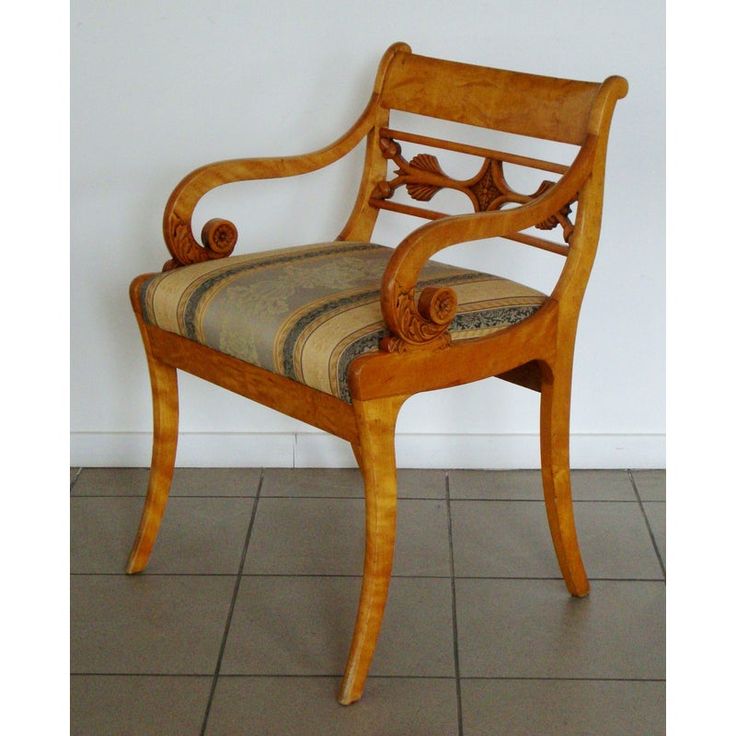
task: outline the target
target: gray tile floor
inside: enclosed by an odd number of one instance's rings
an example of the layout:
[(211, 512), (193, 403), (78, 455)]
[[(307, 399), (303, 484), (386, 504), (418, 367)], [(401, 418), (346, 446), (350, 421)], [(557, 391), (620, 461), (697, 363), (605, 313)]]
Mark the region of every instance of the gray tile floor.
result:
[(177, 469), (160, 538), (146, 573), (131, 578), (122, 574), (128, 548), (134, 536), (146, 486), (145, 469), (71, 469), (72, 733), (93, 736), (237, 735), (464, 736), (654, 736), (664, 733), (665, 471), (574, 471), (577, 524), (592, 591), (587, 600), (570, 599), (561, 580), (547, 530), (537, 471), (402, 470), (399, 474), (399, 523), (394, 576), (382, 634), (363, 701), (347, 709), (336, 704), (335, 694), (349, 644), (360, 582), (362, 546), (362, 486), (357, 470)]

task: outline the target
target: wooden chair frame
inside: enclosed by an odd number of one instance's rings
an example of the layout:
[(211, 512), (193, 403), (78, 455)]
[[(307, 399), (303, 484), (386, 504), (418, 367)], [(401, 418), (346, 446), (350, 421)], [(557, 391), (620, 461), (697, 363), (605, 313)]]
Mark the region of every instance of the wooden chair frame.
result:
[[(396, 523), (395, 423), (403, 402), (413, 394), (496, 376), (541, 393), (541, 464), (545, 504), (554, 547), (567, 588), (573, 596), (586, 596), (589, 586), (576, 538), (569, 473), (569, 414), (574, 342), (580, 307), (597, 248), (600, 229), (606, 147), (615, 102), (627, 94), (627, 81), (615, 76), (595, 84), (490, 69), (414, 55), (406, 44), (396, 43), (383, 56), (370, 100), (356, 123), (334, 143), (318, 151), (298, 156), (233, 160), (209, 164), (190, 173), (173, 191), (164, 213), (164, 239), (172, 257), (165, 270), (230, 255), (238, 236), (233, 223), (214, 219), (204, 226), (201, 246), (192, 233), (191, 220), (196, 204), (207, 191), (230, 182), (293, 176), (314, 171), (335, 162), (367, 137), (364, 171), (354, 209), (337, 240), (369, 241), (380, 209), (423, 215), (432, 221), (410, 233), (396, 248), (382, 277), (381, 308), (390, 335), (382, 341), (380, 351), (355, 359), (348, 370), (352, 404), (149, 324), (142, 318), (137, 288), (150, 273), (132, 281), (131, 296), (146, 352), (153, 393), (154, 434), (152, 460), (146, 502), (126, 571), (133, 574), (145, 569), (162, 519), (173, 474), (178, 432), (177, 370), (183, 370), (350, 441), (365, 483), (365, 558), (359, 609), (338, 701), (348, 705), (361, 697), (380, 629), (391, 574)], [(552, 295), (536, 313), (517, 324), (484, 337), (453, 343), (447, 331), (457, 304), (451, 288), (428, 287), (416, 298), (416, 283), (423, 264), (437, 252), (457, 243), (502, 236), (564, 255), (566, 261)], [(581, 146), (573, 164), (566, 166), (391, 130), (388, 126), (391, 108)], [(400, 155), (399, 139), (484, 156), (486, 184), (451, 180), (428, 158), (406, 162)], [(413, 197), (427, 201), (437, 189), (449, 185), (473, 197), (476, 213), (450, 216), (389, 201), (394, 188), (408, 182), (414, 187)], [(516, 163), (563, 174), (557, 183), (548, 182), (533, 196), (520, 197), (504, 187), (497, 161)], [(547, 229), (563, 224), (566, 246), (520, 232), (533, 226)], [(520, 206), (502, 210), (488, 203), (488, 188)], [(400, 166), (398, 180), (386, 181), (388, 159)], [(576, 200), (575, 226), (565, 217)]]

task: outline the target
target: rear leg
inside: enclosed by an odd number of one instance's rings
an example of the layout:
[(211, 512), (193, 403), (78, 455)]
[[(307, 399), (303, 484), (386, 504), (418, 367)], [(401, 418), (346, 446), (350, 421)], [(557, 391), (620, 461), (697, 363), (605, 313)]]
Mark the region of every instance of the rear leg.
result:
[(571, 489), (569, 459), (569, 429), (571, 378), (571, 370), (563, 370), (558, 373), (548, 366), (542, 366), (540, 439), (541, 443), (541, 464), (544, 496), (548, 520), (554, 546), (560, 568), (568, 589), (573, 596), (584, 597), (589, 593), (589, 584), (580, 553), (575, 525)]

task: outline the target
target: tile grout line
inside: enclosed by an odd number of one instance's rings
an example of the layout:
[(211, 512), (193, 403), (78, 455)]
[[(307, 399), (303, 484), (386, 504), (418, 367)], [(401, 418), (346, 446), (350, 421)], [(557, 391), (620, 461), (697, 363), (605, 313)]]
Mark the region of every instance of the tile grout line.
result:
[[(262, 499), (317, 500), (363, 500), (364, 496), (284, 495), (277, 495), (263, 495)], [(461, 503), (470, 502), (513, 503), (533, 503), (540, 504), (544, 503), (543, 499), (536, 499), (480, 498), (452, 498), (453, 502)], [(255, 498), (254, 494), (225, 495), (209, 494), (183, 494), (171, 493), (168, 498), (197, 499), (230, 499)], [(145, 498), (145, 494), (135, 493), (113, 493), (109, 494), (78, 494), (73, 497), (76, 499), (101, 498)], [(637, 499), (575, 499), (574, 504), (637, 504)], [(396, 500), (403, 501), (443, 501), (445, 496), (403, 496), (399, 495)], [(667, 502), (659, 500), (647, 500), (647, 503), (662, 504)], [(76, 478), (72, 485), (76, 484)]]
[[(543, 498), (498, 498), (488, 497), (484, 498), (476, 497), (453, 498), (452, 502), (475, 502), (512, 503), (533, 503), (540, 504), (545, 503)], [(573, 500), (575, 504), (584, 504), (593, 503), (598, 504), (605, 503), (632, 504), (636, 503), (636, 499), (596, 499), (588, 498), (584, 499), (578, 498)]]
[[(184, 494), (170, 493), (168, 497), (170, 499), (176, 498), (181, 499), (231, 499), (235, 500), (247, 498), (255, 498), (255, 494), (224, 495), (208, 494)], [(74, 496), (75, 499), (104, 498), (110, 498), (114, 499), (121, 498), (128, 498), (145, 499), (146, 493), (113, 493), (111, 494), (79, 494)]]
[(449, 481), (449, 471), (445, 471), (445, 491), (448, 520), (448, 530), (451, 591), (452, 611), (453, 643), (453, 649), (455, 676), (457, 709), (458, 729), (458, 736), (463, 736), (463, 726), (462, 703), (461, 687), (459, 663), (459, 653), (456, 596), (454, 555)]
[(666, 572), (664, 563), (659, 550), (648, 518), (632, 472), (629, 468), (627, 472), (638, 501), (638, 503), (645, 521), (646, 526), (660, 566), (663, 575), (666, 579)]
[(546, 681), (601, 682), (666, 682), (666, 678), (639, 678), (633, 677), (629, 678), (617, 677), (590, 677), (558, 676), (467, 676), (462, 678), (464, 680), (487, 681)]
[[(364, 496), (277, 496), (260, 496), (264, 500), (273, 499), (299, 501), (362, 501)], [(533, 503), (542, 504), (545, 500), (534, 498), (452, 498), (453, 503)], [(146, 498), (146, 493), (84, 493), (74, 495), (74, 499), (99, 498)], [(228, 499), (255, 498), (255, 494), (239, 496), (185, 493), (171, 493), (168, 498)], [(574, 501), (575, 504), (603, 503), (610, 504), (635, 504), (639, 502), (634, 498), (630, 500), (603, 498), (599, 499), (585, 498), (579, 498)], [(444, 496), (397, 496), (397, 501), (445, 501)], [(667, 503), (664, 501), (649, 501), (645, 503), (660, 504)]]
[[(507, 581), (559, 581), (563, 580), (562, 576), (493, 576), (471, 575), (428, 575), (394, 574), (391, 579), (440, 580), (484, 580)], [(242, 573), (239, 577), (243, 578), (347, 578), (362, 579), (362, 573), (268, 573)], [(167, 572), (147, 572), (146, 577), (237, 577), (239, 573), (225, 573)], [(587, 578), (592, 582), (618, 582), (645, 583), (649, 582), (662, 583), (662, 578), (591, 577)], [(126, 572), (71, 572), (69, 576), (88, 577), (129, 577)]]
[[(271, 495), (267, 494), (260, 497), (265, 500), (273, 499), (308, 500), (364, 500), (364, 496), (360, 495), (351, 496), (299, 495)], [(223, 499), (255, 498), (255, 494), (231, 494), (227, 495), (205, 494), (183, 494), (171, 493), (168, 498)], [(79, 499), (94, 498), (145, 498), (146, 493), (113, 493), (111, 494), (85, 494), (74, 496)], [(397, 496), (398, 501), (444, 501), (444, 494), (440, 496), (415, 497), (411, 496)], [(487, 499), (464, 499), (468, 500), (489, 500)]]
[[(539, 676), (485, 676), (467, 675), (460, 680), (477, 681), (568, 681), (631, 682), (666, 682), (666, 678), (605, 677)], [(209, 679), (212, 673), (141, 672), (70, 672), (70, 677), (135, 677), (198, 678)], [(324, 674), (306, 673), (285, 673), (281, 674), (267, 673), (227, 673), (219, 675), (219, 678), (252, 678), (275, 679), (287, 678), (316, 679), (341, 679), (344, 673), (328, 673)], [(455, 681), (455, 677), (443, 675), (429, 675), (415, 674), (411, 675), (389, 674), (371, 676), (371, 680), (380, 679), (438, 680)]]
[(227, 640), (233, 616), (240, 585), (246, 557), (255, 521), (263, 480), (264, 473), (262, 468), (248, 528), (246, 534), (231, 601), (225, 624), (224, 631), (207, 703), (199, 736), (205, 736), (207, 725), (223, 659)]

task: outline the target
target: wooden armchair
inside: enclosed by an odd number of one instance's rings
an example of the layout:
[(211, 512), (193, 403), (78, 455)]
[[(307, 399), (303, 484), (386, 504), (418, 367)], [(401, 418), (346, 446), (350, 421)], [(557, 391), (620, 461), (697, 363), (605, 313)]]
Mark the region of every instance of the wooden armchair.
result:
[[(401, 405), (413, 394), (496, 376), (541, 393), (541, 462), (545, 503), (554, 547), (569, 592), (584, 597), (589, 588), (576, 537), (571, 496), (568, 449), (571, 376), (577, 319), (599, 238), (607, 139), (615, 102), (627, 94), (627, 81), (614, 75), (601, 83), (580, 82), (474, 66), (415, 55), (406, 44), (396, 43), (383, 55), (368, 106), (346, 134), (324, 149), (301, 156), (222, 161), (197, 169), (182, 180), (170, 197), (164, 213), (164, 238), (171, 256), (162, 273), (139, 276), (129, 291), (146, 351), (153, 393), (154, 443), (147, 498), (127, 569), (130, 574), (144, 570), (156, 539), (173, 474), (178, 430), (177, 369), (181, 369), (350, 441), (365, 482), (365, 569), (356, 623), (339, 699), (345, 705), (360, 699), (379, 633), (391, 575), (396, 519), (395, 425)], [(228, 258), (238, 240), (235, 226), (227, 220), (210, 220), (203, 228), (201, 245), (190, 228), (194, 208), (205, 192), (229, 182), (291, 176), (320, 169), (344, 156), (366, 137), (365, 163), (356, 204), (336, 241)], [(428, 260), (452, 244), (500, 236), (561, 255), (566, 261), (551, 295), (497, 277)], [(390, 129), (391, 109), (580, 146), (571, 166)], [(370, 243), (377, 214), (384, 209), (430, 219), (393, 249)], [(420, 154), (406, 161), (398, 141), (468, 154), (482, 160), (477, 176), (459, 181), (444, 173), (435, 155)], [(427, 202), (443, 187), (458, 190), (468, 196), (475, 212), (453, 216), (393, 201), (393, 193), (401, 186), (416, 201)], [(503, 175), (504, 162), (559, 175), (558, 181), (544, 180), (532, 195), (514, 192)], [(560, 227), (563, 243), (522, 231)]]

